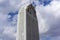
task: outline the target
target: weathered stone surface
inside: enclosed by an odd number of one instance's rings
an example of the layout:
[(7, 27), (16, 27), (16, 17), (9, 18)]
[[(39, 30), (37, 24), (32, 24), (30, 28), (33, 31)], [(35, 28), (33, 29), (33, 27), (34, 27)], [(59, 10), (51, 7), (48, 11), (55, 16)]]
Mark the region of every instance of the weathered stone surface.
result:
[(31, 5), (29, 5), (26, 10), (26, 32), (27, 38), (26, 36), (27, 40), (39, 40), (39, 36), (38, 25), (36, 16), (36, 12), (33, 6)]

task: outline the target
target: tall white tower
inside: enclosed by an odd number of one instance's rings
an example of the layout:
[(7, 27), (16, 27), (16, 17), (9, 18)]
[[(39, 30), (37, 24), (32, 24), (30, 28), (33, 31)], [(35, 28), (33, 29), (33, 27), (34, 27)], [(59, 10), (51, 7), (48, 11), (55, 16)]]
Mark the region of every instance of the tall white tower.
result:
[(20, 10), (19, 11), (18, 17), (17, 30), (17, 40), (39, 40), (39, 36), (38, 25), (37, 21), (36, 12), (33, 6), (31, 6), (33, 5), (28, 3), (25, 5), (21, 6)]

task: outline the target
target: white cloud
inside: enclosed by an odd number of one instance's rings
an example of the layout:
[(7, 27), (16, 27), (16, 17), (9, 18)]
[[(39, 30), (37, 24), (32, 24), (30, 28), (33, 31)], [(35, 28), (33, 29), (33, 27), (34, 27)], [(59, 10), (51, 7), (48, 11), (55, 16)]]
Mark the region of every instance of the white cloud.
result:
[[(60, 29), (60, 27), (59, 27), (60, 25), (59, 25), (60, 23), (59, 23), (60, 22), (59, 19), (60, 19), (60, 1), (52, 1), (49, 5), (46, 6), (43, 6), (43, 5), (38, 5), (36, 6), (36, 12), (37, 12), (38, 22), (39, 23), (39, 32), (40, 32), (40, 34), (42, 34), (43, 35), (44, 33), (46, 33), (46, 35), (50, 35), (52, 36), (55, 35), (57, 36), (60, 35), (60, 34), (53, 34), (56, 33), (56, 31), (58, 31), (58, 33), (60, 33), (59, 31), (58, 28)], [(56, 28), (56, 30), (54, 28)], [(54, 26), (55, 25), (55, 26)], [(59, 25), (59, 26), (58, 25)], [(54, 30), (55, 30), (55, 31)]]
[(51, 40), (60, 40), (60, 36), (56, 36), (58, 37), (52, 37)]
[[(16, 6), (20, 5), (20, 0), (17, 1), (17, 0), (14, 0), (12, 1), (12, 0), (0, 0), (0, 27), (1, 29), (0, 29), (0, 32), (2, 31), (2, 34), (0, 33), (1, 35), (0, 35), (0, 38), (5, 38), (4, 35), (8, 35), (10, 39), (10, 37), (13, 37), (11, 39), (14, 39), (14, 37), (16, 37), (16, 28), (17, 26), (16, 25), (13, 25), (13, 24), (16, 24), (17, 16), (16, 15), (14, 16), (12, 23), (8, 21), (8, 18), (12, 16), (8, 16), (8, 13), (10, 13), (10, 12), (15, 12), (15, 11), (18, 11), (18, 9), (19, 7)], [(12, 24), (12, 25), (11, 25)], [(8, 39), (7, 40), (8, 40)]]
[[(39, 33), (43, 33), (46, 32), (48, 30), (48, 27), (46, 25), (45, 19), (43, 19), (40, 14), (41, 12), (40, 11), (43, 11), (38, 9), (42, 8), (38, 6), (36, 9), (37, 17), (38, 18)], [(43, 8), (42, 9), (43, 9)], [(39, 11), (38, 10), (39, 10)]]
[(45, 7), (45, 11), (46, 9), (47, 11), (48, 12), (53, 12), (51, 13), (50, 14), (54, 13), (52, 14), (56, 17), (58, 17), (59, 14), (60, 16), (59, 10), (60, 12), (60, 1), (52, 1), (51, 4)]
[(0, 3), (4, 2), (6, 0), (0, 0)]
[(13, 25), (17, 25), (17, 16), (19, 15), (15, 15), (12, 20), (12, 22), (9, 22)]
[(0, 40), (4, 40), (2, 39), (0, 39)]
[(5, 34), (9, 36), (16, 37), (16, 34), (15, 29), (16, 31), (15, 27), (4, 27), (3, 35), (4, 34)]

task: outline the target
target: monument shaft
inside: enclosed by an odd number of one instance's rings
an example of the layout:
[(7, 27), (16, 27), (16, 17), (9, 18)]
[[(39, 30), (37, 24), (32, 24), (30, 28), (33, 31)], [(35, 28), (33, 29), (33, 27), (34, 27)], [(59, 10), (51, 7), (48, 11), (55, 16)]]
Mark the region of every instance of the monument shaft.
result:
[[(38, 30), (38, 23), (37, 23), (36, 11), (35, 11), (35, 8), (32, 6), (32, 4), (29, 5), (28, 4), (24, 6), (20, 10), (18, 15), (18, 24), (17, 24), (17, 40), (39, 40), (39, 30)], [(28, 5), (28, 6), (27, 5)]]

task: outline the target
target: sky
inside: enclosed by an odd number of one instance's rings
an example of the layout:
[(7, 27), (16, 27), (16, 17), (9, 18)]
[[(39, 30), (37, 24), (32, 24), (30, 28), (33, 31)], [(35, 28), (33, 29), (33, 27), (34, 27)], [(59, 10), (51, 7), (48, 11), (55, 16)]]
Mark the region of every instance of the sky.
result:
[[(40, 3), (36, 4), (37, 5), (35, 9), (36, 10), (36, 14), (38, 19), (38, 24), (39, 28), (40, 40), (60, 40), (60, 0), (47, 0), (45, 1), (44, 3), (44, 0), (42, 1), (43, 3), (38, 4)], [(47, 1), (47, 5), (46, 2), (46, 1)], [(49, 1), (49, 2), (48, 3), (48, 1)]]
[(16, 40), (16, 36), (17, 28), (17, 18), (20, 7), (31, 1), (32, 0), (23, 0), (25, 1), (19, 0), (0, 0), (0, 40)]
[(16, 36), (17, 26), (17, 19), (19, 8), (24, 5), (28, 3), (32, 3), (32, 4), (35, 8), (38, 21), (39, 32), (40, 36), (40, 40), (60, 40), (60, 0), (0, 0), (0, 40), (16, 40)]

